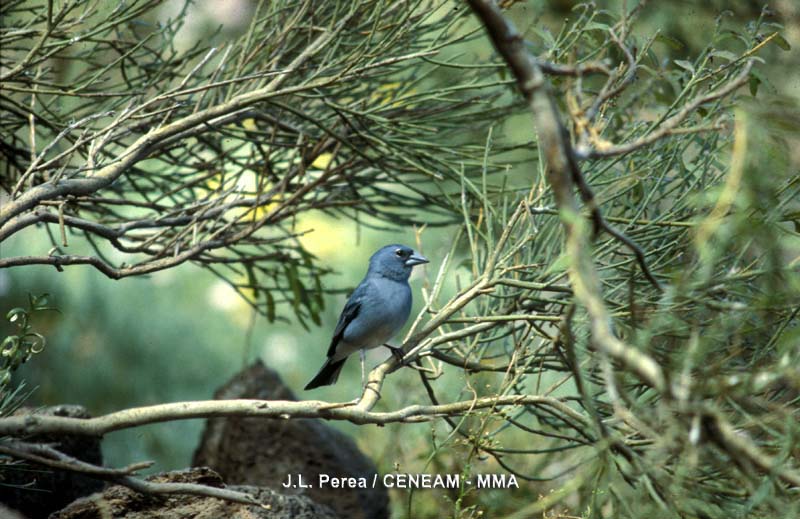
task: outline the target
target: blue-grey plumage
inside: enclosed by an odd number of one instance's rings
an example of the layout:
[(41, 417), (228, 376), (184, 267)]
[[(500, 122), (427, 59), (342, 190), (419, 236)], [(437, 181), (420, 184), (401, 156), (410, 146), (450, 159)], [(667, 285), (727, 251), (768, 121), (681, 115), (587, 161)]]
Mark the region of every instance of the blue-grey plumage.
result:
[(428, 262), (428, 260), (410, 248), (402, 245), (393, 244), (381, 248), (371, 256), (367, 274), (349, 298), (340, 316), (329, 347), (327, 360), (319, 372), (306, 386), (306, 390), (335, 383), (348, 356), (357, 351), (374, 348), (384, 345), (403, 328), (410, 314), (412, 303), (412, 295), (408, 280), (414, 266)]

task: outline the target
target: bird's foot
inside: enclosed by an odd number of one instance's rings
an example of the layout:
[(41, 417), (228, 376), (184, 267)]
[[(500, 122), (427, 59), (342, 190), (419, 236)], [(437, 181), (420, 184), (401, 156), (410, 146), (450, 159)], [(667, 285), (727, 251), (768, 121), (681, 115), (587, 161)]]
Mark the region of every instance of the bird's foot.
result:
[(390, 345), (386, 344), (385, 345), (391, 352), (393, 356), (400, 365), (404, 364), (404, 360), (405, 354), (403, 349), (399, 347), (394, 347)]

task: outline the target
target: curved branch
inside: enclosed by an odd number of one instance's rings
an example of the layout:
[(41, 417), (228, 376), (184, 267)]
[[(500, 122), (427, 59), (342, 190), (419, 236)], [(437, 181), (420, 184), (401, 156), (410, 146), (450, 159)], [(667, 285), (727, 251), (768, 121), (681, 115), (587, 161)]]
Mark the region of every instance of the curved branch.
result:
[(709, 438), (730, 456), (734, 460), (740, 461), (747, 460), (763, 473), (774, 474), (784, 482), (800, 489), (800, 473), (782, 466), (781, 462), (765, 453), (744, 433), (735, 429), (720, 413), (712, 409), (706, 409), (701, 411), (704, 429)]
[(275, 401), (244, 399), (179, 402), (127, 409), (88, 419), (54, 416), (44, 416), (34, 415), (9, 417), (0, 419), (0, 435), (21, 436), (36, 434), (71, 434), (93, 436), (102, 436), (111, 432), (162, 422), (202, 418), (233, 417), (259, 417), (277, 419), (316, 418), (347, 421), (357, 424), (375, 424), (380, 425), (399, 422), (422, 422), (445, 416), (460, 416), (476, 410), (500, 406), (541, 406), (550, 408), (581, 422), (588, 423), (587, 418), (558, 398), (534, 395), (508, 395), (496, 397), (487, 397), (438, 405), (414, 405), (387, 412), (371, 412), (350, 403), (333, 404), (321, 401)]
[(0, 441), (0, 454), (47, 466), (55, 469), (79, 472), (91, 476), (103, 479), (111, 479), (122, 476), (127, 476), (153, 465), (153, 462), (142, 462), (119, 468), (110, 468), (94, 465), (63, 453), (49, 445), (4, 439)]
[(704, 104), (724, 97), (732, 93), (748, 81), (750, 72), (754, 61), (750, 59), (739, 75), (718, 89), (704, 95), (700, 95), (685, 105), (681, 110), (658, 126), (651, 133), (624, 144), (607, 146), (602, 149), (589, 149), (583, 148), (576, 151), (576, 157), (580, 159), (590, 159), (614, 157), (627, 154), (650, 145), (661, 139), (674, 134), (678, 131), (677, 127), (692, 113)]
[(142, 493), (166, 495), (175, 494), (186, 494), (214, 498), (256, 506), (262, 503), (247, 493), (195, 483), (169, 482), (162, 483), (148, 481), (129, 475), (139, 470), (149, 467), (153, 463), (149, 462), (139, 463), (118, 469), (108, 468), (91, 464), (67, 455), (47, 445), (5, 440), (0, 443), (0, 453), (11, 457), (28, 461), (56, 469), (80, 473), (96, 479), (113, 482)]
[[(165, 140), (215, 119), (241, 110), (265, 99), (290, 92), (308, 89), (309, 85), (288, 88), (281, 91), (279, 87), (288, 76), (327, 45), (331, 40), (349, 21), (354, 12), (339, 21), (335, 29), (324, 32), (314, 41), (280, 74), (262, 88), (241, 94), (226, 102), (186, 116), (165, 126), (151, 131), (143, 135), (122, 152), (116, 161), (101, 168), (90, 178), (62, 180), (56, 183), (41, 184), (25, 192), (18, 198), (3, 205), (0, 209), (0, 231), (4, 231), (6, 226), (12, 218), (34, 207), (42, 201), (69, 195), (89, 195), (111, 184), (131, 166), (146, 157)], [(329, 82), (333, 79), (323, 79), (322, 82)], [(162, 95), (153, 100), (161, 100)]]
[(64, 255), (51, 255), (49, 256), (22, 256), (0, 259), (0, 269), (18, 266), (33, 265), (50, 265), (55, 267), (59, 271), (63, 271), (63, 266), (74, 265), (90, 265), (111, 279), (119, 279), (126, 276), (126, 271), (131, 269), (119, 269), (111, 266), (99, 258), (92, 256)]

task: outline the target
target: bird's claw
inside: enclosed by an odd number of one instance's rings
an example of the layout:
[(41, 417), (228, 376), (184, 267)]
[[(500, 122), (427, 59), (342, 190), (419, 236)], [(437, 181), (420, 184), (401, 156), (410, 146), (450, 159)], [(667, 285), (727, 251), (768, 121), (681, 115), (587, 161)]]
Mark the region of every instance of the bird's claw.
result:
[(390, 350), (393, 356), (400, 365), (404, 364), (404, 360), (405, 354), (402, 348), (398, 347), (394, 347), (387, 344), (385, 346)]

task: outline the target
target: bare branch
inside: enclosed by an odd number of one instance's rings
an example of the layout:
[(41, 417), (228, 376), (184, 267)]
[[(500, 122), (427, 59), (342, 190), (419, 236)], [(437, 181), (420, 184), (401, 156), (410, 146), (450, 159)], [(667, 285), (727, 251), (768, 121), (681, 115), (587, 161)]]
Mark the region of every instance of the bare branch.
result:
[(432, 406), (415, 405), (388, 412), (371, 412), (351, 403), (335, 404), (319, 401), (271, 401), (242, 399), (180, 402), (128, 409), (97, 417), (85, 419), (55, 416), (44, 416), (34, 415), (0, 418), (0, 435), (21, 436), (50, 433), (101, 436), (111, 432), (149, 424), (188, 419), (227, 417), (260, 417), (276, 419), (317, 418), (348, 421), (357, 424), (384, 424), (400, 422), (425, 422), (444, 416), (458, 416), (489, 408), (501, 406), (545, 406), (580, 421), (586, 419), (558, 398), (530, 395), (509, 395), (507, 396), (489, 397)]
[(52, 468), (83, 474), (96, 479), (117, 483), (142, 493), (157, 495), (185, 494), (215, 498), (251, 505), (260, 505), (258, 500), (246, 493), (194, 483), (152, 482), (131, 476), (131, 474), (150, 466), (152, 462), (139, 463), (118, 469), (97, 466), (69, 456), (47, 445), (16, 441), (4, 439), (0, 441), (0, 453), (11, 457), (28, 461)]

